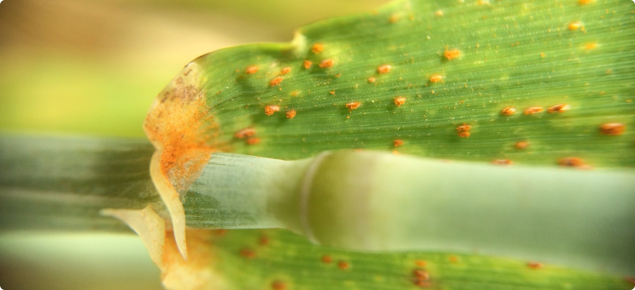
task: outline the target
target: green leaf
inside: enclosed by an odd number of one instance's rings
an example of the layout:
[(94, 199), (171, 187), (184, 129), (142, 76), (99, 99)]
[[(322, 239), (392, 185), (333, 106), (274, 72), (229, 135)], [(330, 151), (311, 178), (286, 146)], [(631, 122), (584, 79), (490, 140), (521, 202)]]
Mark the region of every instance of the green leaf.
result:
[[(154, 114), (176, 109), (186, 97), (204, 96), (207, 117), (190, 121), (201, 126), (191, 126), (211, 146), (221, 150), (282, 159), (296, 159), (314, 155), (325, 150), (349, 148), (392, 150), (394, 140), (403, 140), (403, 145), (395, 149), (401, 153), (441, 158), (490, 162), (497, 159), (508, 159), (516, 163), (548, 165), (565, 164), (598, 167), (635, 167), (634, 130), (635, 26), (631, 2), (624, 0), (592, 1), (586, 5), (574, 0), (532, 2), (516, 1), (397, 1), (375, 13), (327, 20), (300, 28), (291, 44), (258, 44), (223, 49), (198, 58), (186, 67), (159, 97), (163, 102), (155, 108)], [(260, 143), (252, 146), (233, 135), (243, 128), (253, 128)], [(602, 134), (601, 125), (617, 122), (627, 128), (619, 135)], [(167, 126), (151, 112), (146, 122), (146, 130), (153, 136), (155, 126)], [(469, 138), (461, 138), (458, 126), (471, 125)], [(271, 116), (264, 114), (267, 105), (279, 106), (280, 110)], [(445, 51), (460, 50), (460, 57), (447, 59)], [(523, 110), (540, 106), (544, 111), (525, 115)], [(514, 107), (517, 113), (507, 116), (500, 112), (507, 107)], [(350, 111), (345, 105), (350, 102), (360, 102), (359, 108)], [(390, 73), (377, 73), (381, 65), (391, 65)], [(404, 105), (396, 106), (393, 99), (399, 96), (406, 98)], [(320, 68), (319, 63), (329, 59), (333, 61), (332, 67)], [(323, 45), (323, 51), (314, 54), (312, 47), (315, 43)], [(298, 114), (292, 119), (287, 119), (284, 113), (293, 109)], [(527, 149), (516, 149), (518, 141), (528, 142)], [(251, 75), (245, 71), (251, 65), (260, 69)], [(436, 74), (443, 77), (439, 82), (430, 81)], [(307, 60), (313, 63), (308, 70), (302, 64)], [(278, 85), (270, 85), (278, 77), (283, 79)], [(559, 112), (556, 104), (569, 109)], [(283, 75), (282, 70), (290, 67), (290, 72)]]
[[(225, 289), (417, 289), (415, 270), (419, 269), (429, 273), (429, 286), (420, 287), (426, 289), (447, 289), (460, 290), (483, 289), (542, 289), (630, 289), (625, 278), (595, 273), (569, 270), (547, 265), (541, 266), (522, 261), (473, 255), (462, 255), (450, 253), (435, 252), (419, 253), (415, 252), (397, 253), (359, 253), (312, 245), (303, 238), (282, 230), (231, 230), (226, 232), (222, 231), (212, 235), (198, 235), (191, 231), (188, 236), (195, 243), (207, 245), (210, 264), (200, 265), (198, 269), (208, 267), (209, 274), (191, 277), (205, 277), (214, 273), (227, 284)], [(325, 258), (331, 262), (323, 262)]]

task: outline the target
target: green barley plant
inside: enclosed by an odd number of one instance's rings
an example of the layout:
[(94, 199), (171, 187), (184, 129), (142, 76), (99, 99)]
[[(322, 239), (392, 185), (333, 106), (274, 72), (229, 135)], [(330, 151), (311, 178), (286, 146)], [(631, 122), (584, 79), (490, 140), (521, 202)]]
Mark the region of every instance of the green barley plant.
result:
[(156, 98), (143, 126), (150, 141), (8, 136), (0, 138), (0, 225), (3, 230), (71, 230), (136, 231), (162, 273), (162, 283), (170, 289), (630, 289), (635, 271), (635, 138), (632, 128), (635, 124), (635, 4), (625, 0), (485, 1), (432, 1), (398, 0), (371, 13), (322, 21), (300, 28), (291, 43), (246, 45), (219, 50), (192, 60)]

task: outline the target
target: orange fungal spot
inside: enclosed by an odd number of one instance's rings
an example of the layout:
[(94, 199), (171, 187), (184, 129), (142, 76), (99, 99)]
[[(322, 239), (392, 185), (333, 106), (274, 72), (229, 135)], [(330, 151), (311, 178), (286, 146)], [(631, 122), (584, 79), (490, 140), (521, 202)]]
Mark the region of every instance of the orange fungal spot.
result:
[(270, 241), (269, 237), (265, 235), (261, 235), (260, 237), (259, 244), (265, 246), (269, 244), (270, 242)]
[(451, 60), (457, 58), (461, 56), (461, 52), (457, 49), (450, 49), (452, 50), (447, 50), (444, 52), (444, 56), (447, 60)]
[(497, 160), (493, 160), (492, 163), (498, 165), (510, 165), (514, 163), (511, 160), (507, 159), (495, 159)]
[(248, 248), (244, 248), (240, 251), (240, 255), (243, 257), (251, 259), (256, 257), (256, 253), (252, 250)]
[(394, 98), (394, 102), (397, 107), (399, 107), (405, 103), (406, 102), (406, 98), (401, 96), (398, 96)]
[(581, 5), (584, 5), (589, 4), (593, 2), (593, 0), (580, 0), (577, 2)]
[(332, 261), (332, 257), (328, 255), (324, 255), (321, 259), (322, 262), (326, 264), (330, 264)]
[(393, 144), (395, 148), (398, 147), (402, 146), (404, 144), (403, 140), (397, 139), (393, 141)]
[(349, 112), (353, 112), (351, 111), (354, 110), (360, 107), (361, 105), (361, 103), (359, 102), (350, 102), (345, 105), (349, 110)]
[(280, 84), (283, 80), (283, 78), (281, 77), (278, 77), (274, 78), (274, 79), (270, 81), (270, 86), (275, 86)]
[(548, 113), (561, 113), (570, 109), (570, 105), (566, 104), (558, 104), (547, 109)]
[(280, 73), (281, 75), (285, 75), (289, 73), (290, 71), (291, 73), (291, 67), (285, 67), (281, 69)]
[(251, 137), (246, 139), (246, 143), (249, 145), (254, 145), (259, 144), (261, 140), (260, 139), (260, 138), (255, 137)]
[(525, 108), (524, 113), (526, 115), (532, 115), (543, 111), (544, 109), (541, 107), (530, 107), (526, 109)]
[(335, 91), (333, 90), (329, 92), (330, 94), (335, 95)]
[(471, 134), (470, 132), (464, 131), (465, 132), (459, 132), (458, 135), (460, 138), (469, 138)]
[(296, 115), (296, 110), (292, 109), (286, 112), (286, 117), (289, 119), (293, 119)]
[(502, 108), (501, 113), (503, 115), (510, 116), (516, 113), (516, 109), (512, 107), (507, 107), (503, 109)]
[(456, 256), (453, 255), (449, 257), (449, 261), (452, 263), (457, 263), (459, 262), (459, 258)]
[(269, 116), (273, 115), (274, 113), (279, 111), (280, 109), (280, 107), (276, 105), (267, 105), (264, 110), (266, 115)]
[(444, 12), (442, 10), (438, 10), (435, 12), (435, 16), (440, 17), (444, 15)]
[(436, 83), (442, 81), (444, 77), (442, 76), (444, 75), (436, 74), (434, 75), (432, 75), (429, 79), (430, 82), (432, 83)]
[(584, 161), (580, 158), (576, 157), (565, 157), (567, 158), (562, 158), (558, 160), (558, 164), (562, 166), (569, 167), (582, 167), (586, 165)]
[(190, 63), (182, 71), (181, 75), (176, 78), (158, 95), (145, 119), (143, 126), (146, 135), (156, 149), (150, 162), (150, 174), (156, 188), (168, 211), (172, 222), (175, 241), (179, 251), (187, 260), (187, 249), (185, 229), (185, 213), (179, 197), (196, 179), (209, 159), (212, 153), (227, 145), (223, 142), (216, 139), (220, 134), (219, 127), (207, 104), (206, 91), (202, 89), (201, 78), (201, 69), (196, 63)]
[(421, 260), (417, 260), (416, 259), (415, 264), (420, 267), (425, 267), (427, 263), (425, 262), (427, 261)]
[(275, 281), (273, 282), (272, 282), (271, 286), (273, 290), (283, 290), (287, 289), (287, 287), (286, 283), (279, 281)]
[(303, 66), (305, 69), (309, 69), (312, 65), (312, 61), (306, 60), (303, 62)]
[(459, 126), (456, 128), (457, 132), (467, 132), (471, 130), (471, 126), (466, 124)]
[(377, 80), (373, 77), (369, 77), (371, 78), (368, 78), (368, 82), (371, 83), (373, 83)]
[(255, 130), (251, 127), (250, 127), (239, 130), (234, 135), (234, 136), (239, 139), (243, 139), (243, 138), (252, 136), (256, 134)]
[(573, 31), (576, 30), (577, 30), (583, 27), (583, 25), (582, 23), (578, 21), (573, 21), (575, 22), (571, 22), (568, 26), (568, 29)]
[(245, 69), (245, 73), (248, 74), (252, 74), (256, 73), (259, 69), (257, 66), (253, 65), (250, 66), (249, 66)]
[(334, 61), (331, 59), (327, 59), (320, 62), (319, 67), (322, 68), (329, 68), (333, 66), (334, 65)]
[(338, 266), (341, 270), (345, 270), (349, 268), (350, 268), (350, 264), (349, 263), (344, 261), (340, 261), (338, 264)]
[(525, 141), (519, 141), (515, 143), (515, 148), (518, 149), (526, 149), (529, 145), (529, 143)]
[(311, 51), (316, 54), (318, 54), (324, 50), (324, 45), (320, 43), (315, 43), (312, 47)]
[(605, 123), (600, 126), (600, 131), (602, 134), (609, 135), (617, 136), (622, 134), (625, 130), (625, 125), (621, 123)]
[(598, 44), (596, 43), (587, 43), (584, 47), (586, 48), (584, 49), (591, 50), (596, 49), (598, 46)]
[(527, 264), (527, 268), (528, 267), (532, 269), (539, 269), (543, 267), (543, 265), (541, 263), (537, 262), (528, 262)]
[(381, 74), (384, 74), (390, 72), (392, 70), (392, 66), (388, 64), (383, 64), (385, 65), (381, 65), (377, 68), (377, 72)]

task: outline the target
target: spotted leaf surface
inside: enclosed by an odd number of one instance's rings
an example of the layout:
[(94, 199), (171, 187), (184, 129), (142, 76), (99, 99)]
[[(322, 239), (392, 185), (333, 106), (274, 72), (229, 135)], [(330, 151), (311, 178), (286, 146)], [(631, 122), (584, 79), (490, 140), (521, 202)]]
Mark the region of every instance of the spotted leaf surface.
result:
[[(260, 44), (227, 48), (200, 57), (189, 64), (160, 97), (164, 99), (186, 99), (178, 94), (178, 83), (196, 67), (195, 91), (205, 97), (205, 110), (210, 117), (196, 120), (210, 124), (197, 127), (210, 145), (220, 150), (283, 159), (296, 159), (314, 155), (321, 151), (345, 148), (389, 150), (428, 157), (480, 161), (509, 160), (515, 164), (591, 167), (635, 167), (635, 5), (627, 0), (580, 1), (574, 0), (542, 1), (411, 1), (395, 2), (372, 13), (323, 21), (299, 29), (293, 41), (287, 44)], [(250, 128), (257, 139), (235, 138), (245, 128)], [(402, 140), (404, 144), (395, 149), (394, 140)], [(463, 125), (471, 130), (456, 130)]]

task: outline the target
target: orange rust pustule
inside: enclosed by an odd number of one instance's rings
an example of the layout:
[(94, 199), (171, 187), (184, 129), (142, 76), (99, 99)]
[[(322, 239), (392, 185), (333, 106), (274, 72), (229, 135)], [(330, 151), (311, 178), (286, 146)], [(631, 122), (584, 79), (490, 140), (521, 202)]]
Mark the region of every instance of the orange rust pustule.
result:
[(390, 72), (392, 70), (392, 66), (388, 64), (383, 64), (385, 65), (381, 65), (377, 68), (377, 72), (380, 74), (384, 74)]
[(528, 268), (533, 269), (539, 269), (543, 267), (543, 265), (541, 263), (537, 262), (528, 262), (527, 265)]
[(241, 256), (249, 259), (254, 258), (256, 257), (256, 253), (252, 250), (248, 248), (243, 248), (240, 252), (240, 254)]
[(402, 146), (404, 143), (404, 141), (399, 139), (397, 139), (393, 141), (393, 145), (395, 148), (398, 147)]
[(322, 68), (329, 68), (333, 66), (334, 65), (334, 61), (331, 59), (328, 59), (324, 60), (319, 63), (319, 67)]
[(394, 98), (394, 102), (397, 107), (399, 107), (405, 103), (406, 102), (406, 98), (401, 96), (399, 96)]
[(158, 97), (144, 122), (144, 129), (149, 139), (160, 152), (160, 170), (174, 186), (178, 192), (184, 191), (203, 168), (212, 152), (223, 146), (217, 143), (216, 138), (220, 133), (219, 127), (215, 122), (206, 103), (205, 94), (192, 84), (186, 84), (182, 78), (178, 77)]
[(292, 68), (291, 70), (291, 67), (285, 67), (281, 69), (280, 73), (281, 75), (285, 75), (291, 72)]
[(283, 80), (283, 78), (281, 77), (277, 77), (273, 79), (270, 82), (270, 86), (275, 86), (280, 84)]
[(272, 116), (274, 113), (279, 111), (280, 109), (280, 107), (276, 105), (266, 105), (264, 111), (267, 116)]
[(447, 50), (444, 52), (444, 56), (447, 60), (451, 60), (457, 58), (461, 56), (461, 52), (457, 49), (450, 49), (452, 50)]
[(349, 110), (349, 112), (353, 112), (351, 111), (354, 110), (360, 107), (361, 105), (361, 103), (359, 102), (350, 102), (345, 105)]
[(437, 74), (436, 75), (432, 75), (429, 79), (430, 82), (432, 83), (436, 83), (442, 81), (444, 77), (442, 76), (444, 75)]
[(559, 105), (555, 105), (547, 109), (548, 113), (561, 113), (570, 109), (570, 105), (566, 104), (557, 104)]
[(239, 130), (239, 131), (236, 132), (234, 136), (239, 139), (242, 139), (246, 137), (250, 137), (256, 134), (256, 132), (254, 128), (250, 127)]
[(324, 255), (321, 260), (322, 260), (322, 262), (326, 264), (330, 264), (332, 261), (332, 257), (328, 255)]
[(512, 165), (513, 163), (514, 162), (508, 159), (495, 159), (497, 160), (493, 160), (492, 163), (498, 165)]
[(516, 109), (512, 107), (507, 107), (501, 110), (501, 114), (506, 116), (510, 116), (516, 113)]
[(263, 246), (269, 245), (270, 241), (270, 238), (266, 235), (261, 235), (260, 237), (259, 244)]
[[(185, 261), (181, 256), (174, 241), (172, 231), (167, 231), (165, 235), (165, 244), (162, 256), (162, 264), (158, 265), (161, 272), (161, 281), (167, 289), (185, 288), (194, 290), (226, 288), (226, 282), (214, 267), (216, 258), (213, 249), (214, 249), (213, 242), (215, 234), (215, 230), (193, 230), (191, 229), (186, 232), (188, 237), (187, 241), (189, 252), (196, 258)], [(199, 273), (206, 273), (206, 275), (199, 275)]]
[(605, 123), (600, 126), (600, 131), (602, 134), (609, 135), (617, 136), (622, 134), (625, 130), (625, 125), (621, 123)]
[(558, 160), (558, 164), (561, 166), (570, 167), (582, 167), (586, 166), (586, 164), (583, 159), (576, 157), (566, 157)]
[(350, 264), (348, 262), (344, 261), (340, 261), (338, 264), (338, 266), (341, 270), (345, 270), (349, 268), (350, 268)]
[(541, 107), (530, 107), (526, 109), (525, 109), (523, 113), (526, 115), (532, 115), (543, 111), (544, 109)]
[(260, 143), (261, 141), (261, 139), (256, 137), (249, 137), (251, 138), (247, 138), (246, 141), (247, 145), (256, 145)]
[(287, 289), (287, 284), (281, 281), (274, 281), (273, 283), (272, 281), (271, 288), (274, 290), (283, 290)]
[(421, 287), (422, 288), (428, 287), (431, 285), (430, 282), (430, 276), (428, 272), (422, 269), (414, 269), (412, 275), (413, 273), (413, 283), (417, 286)]
[(257, 72), (258, 72), (259, 69), (258, 66), (252, 65), (250, 66), (249, 66), (245, 69), (245, 73), (248, 74), (253, 74)]
[(324, 45), (320, 43), (315, 43), (312, 47), (311, 51), (316, 54), (318, 54), (324, 50)]
[(515, 143), (515, 148), (518, 149), (526, 149), (529, 145), (530, 144), (526, 141), (517, 141), (519, 142)]

